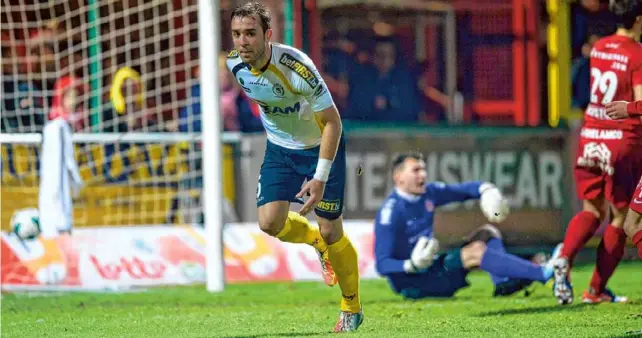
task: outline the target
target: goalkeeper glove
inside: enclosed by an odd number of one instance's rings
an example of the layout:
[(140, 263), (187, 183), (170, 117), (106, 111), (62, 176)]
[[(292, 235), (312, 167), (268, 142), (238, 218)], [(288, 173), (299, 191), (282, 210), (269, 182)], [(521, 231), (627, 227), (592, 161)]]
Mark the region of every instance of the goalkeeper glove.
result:
[(480, 208), (485, 217), (492, 223), (500, 223), (504, 221), (510, 212), (507, 200), (504, 197), (497, 187), (489, 183), (483, 183), (479, 189), (481, 195), (480, 200)]
[(413, 249), (410, 259), (404, 260), (404, 271), (407, 273), (416, 273), (425, 271), (429, 267), (431, 266), (439, 248), (439, 244), (437, 239), (423, 236), (418, 239), (418, 240)]

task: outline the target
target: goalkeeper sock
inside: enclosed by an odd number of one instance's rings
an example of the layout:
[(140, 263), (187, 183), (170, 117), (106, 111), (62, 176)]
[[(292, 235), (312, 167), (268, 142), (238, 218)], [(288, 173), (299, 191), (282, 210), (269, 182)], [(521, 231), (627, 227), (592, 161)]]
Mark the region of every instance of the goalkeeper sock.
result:
[(550, 279), (553, 273), (552, 269), (547, 269), (541, 266), (513, 255), (495, 250), (487, 247), (481, 261), (480, 268), (483, 270), (499, 277), (506, 277), (527, 279), (537, 281), (544, 283)]
[(295, 212), (289, 211), (284, 227), (276, 236), (279, 239), (284, 242), (295, 243), (303, 243), (311, 245), (316, 249), (322, 252), (327, 251), (327, 246), (322, 237), (318, 228), (315, 228), (311, 226), (307, 218)]
[(591, 238), (600, 226), (600, 221), (592, 212), (582, 211), (573, 217), (569, 224), (563, 244), (561, 256), (567, 258), (571, 265), (577, 254)]
[(633, 238), (632, 236), (632, 241), (633, 243), (637, 248), (639, 258), (642, 259), (642, 230), (641, 230), (634, 234)]
[(627, 236), (623, 229), (615, 227), (609, 224), (605, 230), (597, 251), (597, 257), (596, 266), (591, 281), (590, 286), (596, 295), (601, 294), (604, 290), (609, 279), (624, 255), (624, 250)]
[[(499, 252), (505, 253), (505, 248), (504, 248), (502, 240), (495, 238), (493, 238), (486, 243), (487, 247)], [(494, 285), (507, 281), (509, 279), (508, 277), (498, 276), (491, 273), (489, 273), (489, 274)]]
[(338, 241), (328, 246), (328, 253), (342, 293), (341, 310), (345, 312), (349, 312), (356, 313), (360, 311), (361, 307), (359, 293), (359, 276), (357, 252), (348, 238), (344, 233)]

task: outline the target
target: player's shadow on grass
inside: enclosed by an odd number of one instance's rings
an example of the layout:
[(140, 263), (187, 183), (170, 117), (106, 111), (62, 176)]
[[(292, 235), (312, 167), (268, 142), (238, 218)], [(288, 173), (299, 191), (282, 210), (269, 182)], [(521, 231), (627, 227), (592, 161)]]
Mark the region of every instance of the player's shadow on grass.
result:
[(587, 306), (595, 306), (592, 304), (579, 303), (581, 304), (566, 306), (557, 305), (542, 307), (532, 307), (524, 308), (506, 309), (494, 311), (484, 312), (476, 315), (476, 317), (490, 317), (502, 315), (514, 315), (529, 314), (546, 313), (566, 311), (581, 311)]
[(243, 335), (225, 336), (222, 338), (252, 338), (275, 337), (294, 337), (313, 336), (322, 335), (330, 333), (329, 331), (323, 331), (321, 332), (298, 332), (276, 333), (270, 333), (251, 335)]

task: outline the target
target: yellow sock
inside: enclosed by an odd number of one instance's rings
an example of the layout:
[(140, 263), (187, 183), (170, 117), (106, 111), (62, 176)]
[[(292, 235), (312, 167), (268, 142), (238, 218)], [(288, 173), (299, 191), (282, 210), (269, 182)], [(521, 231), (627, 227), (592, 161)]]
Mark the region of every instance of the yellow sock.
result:
[(361, 307), (359, 293), (359, 277), (357, 253), (354, 247), (346, 235), (344, 234), (337, 242), (328, 246), (328, 253), (342, 293), (341, 310), (355, 313), (360, 311)]
[(290, 211), (287, 218), (283, 229), (275, 236), (284, 242), (297, 243), (305, 243), (314, 247), (319, 251), (323, 252), (328, 248), (321, 236), (318, 228), (311, 227), (308, 219), (295, 212)]

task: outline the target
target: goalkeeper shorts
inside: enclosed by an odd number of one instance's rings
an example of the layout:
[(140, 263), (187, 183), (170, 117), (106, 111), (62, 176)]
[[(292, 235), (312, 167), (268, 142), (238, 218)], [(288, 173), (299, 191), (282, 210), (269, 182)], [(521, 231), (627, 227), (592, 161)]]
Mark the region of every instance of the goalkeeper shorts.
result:
[[(257, 187), (257, 207), (273, 201), (286, 201), (300, 203), (304, 203), (304, 199), (297, 199), (296, 195), (301, 189), (304, 181), (312, 179), (315, 172), (319, 156), (320, 146), (308, 149), (299, 150), (289, 149), (276, 145), (268, 141)], [(346, 175), (346, 162), (345, 141), (342, 135), (325, 189), (323, 197), (316, 207), (315, 212), (317, 216), (332, 220), (340, 217), (343, 211), (343, 204)]]
[(388, 280), (394, 292), (400, 294), (405, 298), (416, 299), (431, 297), (432, 298), (443, 298), (452, 297), (457, 291), (468, 286), (467, 275), (469, 271), (459, 264), (453, 262), (460, 261), (460, 250), (454, 250), (448, 253), (437, 256), (434, 262), (425, 272), (414, 274), (397, 274), (388, 276)]

